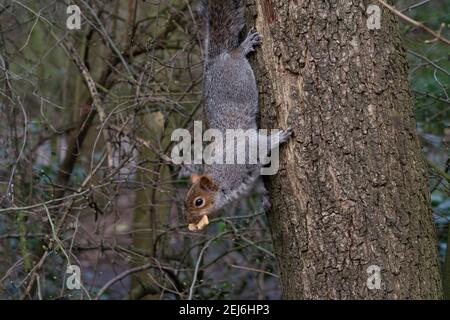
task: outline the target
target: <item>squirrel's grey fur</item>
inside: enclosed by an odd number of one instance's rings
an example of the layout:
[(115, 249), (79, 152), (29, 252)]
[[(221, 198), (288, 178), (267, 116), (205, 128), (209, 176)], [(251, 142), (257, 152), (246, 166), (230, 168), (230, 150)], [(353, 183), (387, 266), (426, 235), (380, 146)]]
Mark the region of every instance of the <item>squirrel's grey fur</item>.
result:
[[(246, 55), (254, 50), (254, 46), (259, 44), (261, 40), (259, 35), (253, 28), (249, 33), (245, 41), (239, 46), (239, 35), (245, 23), (244, 17), (245, 1), (239, 0), (205, 0), (203, 4), (207, 30), (204, 49), (207, 56), (203, 83), (204, 113), (207, 127), (220, 130), (225, 137), (225, 129), (257, 129), (258, 99), (258, 91), (254, 74)], [(211, 175), (214, 182), (220, 187), (220, 208), (237, 197), (250, 193), (253, 186), (257, 180), (258, 172), (253, 172), (253, 178), (249, 177), (251, 169), (258, 171), (254, 166), (235, 164), (212, 164), (205, 167), (205, 172)]]
[[(202, 0), (200, 7), (201, 22), (203, 29), (205, 63), (203, 85), (204, 114), (207, 127), (220, 130), (225, 138), (225, 129), (257, 129), (258, 99), (258, 91), (255, 77), (247, 56), (255, 47), (261, 43), (261, 37), (253, 27), (243, 42), (239, 44), (239, 35), (244, 25), (245, 0)], [(215, 197), (213, 212), (247, 196), (253, 192), (266, 193), (261, 179), (259, 165), (233, 164), (212, 164), (205, 166), (204, 171), (218, 188)], [(281, 143), (287, 140), (291, 131), (285, 131), (280, 137)]]
[(239, 46), (239, 35), (245, 24), (245, 20), (244, 16), (245, 12), (245, 0), (202, 0), (199, 4), (198, 10), (202, 32), (203, 33), (204, 47), (206, 57), (214, 57)]

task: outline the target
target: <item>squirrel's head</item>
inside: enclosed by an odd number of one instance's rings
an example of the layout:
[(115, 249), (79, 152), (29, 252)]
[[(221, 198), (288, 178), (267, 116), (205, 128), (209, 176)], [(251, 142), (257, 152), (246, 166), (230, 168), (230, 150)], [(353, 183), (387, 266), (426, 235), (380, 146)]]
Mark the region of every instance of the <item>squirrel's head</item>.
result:
[(219, 189), (218, 188), (210, 176), (205, 174), (201, 175), (196, 174), (192, 174), (191, 179), (192, 185), (189, 190), (186, 197), (185, 206), (186, 215), (188, 222), (197, 222), (203, 215), (212, 213), (213, 208), (216, 194)]

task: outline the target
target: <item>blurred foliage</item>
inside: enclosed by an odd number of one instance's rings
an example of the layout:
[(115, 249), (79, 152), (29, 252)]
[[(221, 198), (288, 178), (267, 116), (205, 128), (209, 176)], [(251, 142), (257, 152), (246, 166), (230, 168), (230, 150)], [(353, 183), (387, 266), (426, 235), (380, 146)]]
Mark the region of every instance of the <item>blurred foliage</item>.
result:
[[(450, 170), (449, 156), (450, 152), (450, 60), (450, 50), (449, 46), (439, 41), (432, 41), (433, 37), (423, 32), (418, 28), (401, 23), (405, 45), (410, 66), (410, 73), (409, 77), (412, 92), (415, 98), (415, 111), (418, 129), (422, 142), (424, 153), (429, 161), (448, 174)], [(428, 1), (409, 1), (398, 1), (397, 8), (405, 10), (404, 13), (417, 21), (422, 22), (434, 30), (441, 30), (444, 37), (450, 39), (450, 2), (434, 0)], [(448, 222), (450, 218), (450, 183), (430, 166), (430, 184), (432, 204), (438, 231), (440, 255), (443, 262), (447, 244), (448, 228)], [(421, 5), (408, 10), (417, 3)]]

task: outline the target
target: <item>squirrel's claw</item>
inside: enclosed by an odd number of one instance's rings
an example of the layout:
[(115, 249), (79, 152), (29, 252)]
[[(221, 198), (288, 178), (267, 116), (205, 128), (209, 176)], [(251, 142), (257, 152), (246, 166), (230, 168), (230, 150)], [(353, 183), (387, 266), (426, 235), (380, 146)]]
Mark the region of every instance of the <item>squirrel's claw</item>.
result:
[(279, 142), (280, 144), (286, 142), (290, 138), (294, 131), (292, 128), (289, 128), (285, 130), (281, 130), (279, 134)]
[(262, 38), (260, 34), (258, 33), (254, 27), (252, 27), (248, 33), (246, 39), (242, 42), (241, 47), (242, 48), (245, 55), (246, 55), (251, 52), (255, 51), (255, 46), (260, 45), (262, 42)]

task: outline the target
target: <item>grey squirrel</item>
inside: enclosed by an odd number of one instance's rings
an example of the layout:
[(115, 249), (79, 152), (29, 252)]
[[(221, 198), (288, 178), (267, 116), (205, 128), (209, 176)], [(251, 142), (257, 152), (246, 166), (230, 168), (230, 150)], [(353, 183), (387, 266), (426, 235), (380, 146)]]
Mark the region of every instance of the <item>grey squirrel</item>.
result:
[[(204, 49), (205, 55), (203, 83), (204, 113), (207, 127), (217, 129), (224, 133), (226, 129), (257, 129), (258, 99), (258, 91), (254, 74), (247, 58), (248, 54), (255, 51), (255, 47), (261, 44), (261, 35), (253, 28), (249, 31), (245, 40), (239, 44), (239, 35), (245, 24), (244, 14), (245, 8), (245, 0), (202, 0), (199, 12), (204, 34)], [(191, 180), (192, 184), (186, 196), (185, 203), (186, 219), (191, 230), (201, 229), (208, 222), (206, 216), (247, 197), (254, 192), (262, 195), (264, 208), (270, 207), (265, 188), (259, 172), (261, 165), (237, 164), (212, 164), (204, 166), (203, 174), (191, 174)], [(278, 142), (282, 143), (288, 140), (293, 130), (289, 129), (281, 131), (278, 135)], [(278, 144), (270, 147), (276, 148)]]

